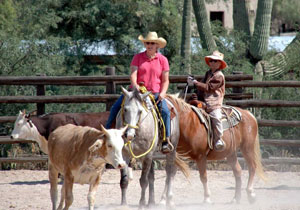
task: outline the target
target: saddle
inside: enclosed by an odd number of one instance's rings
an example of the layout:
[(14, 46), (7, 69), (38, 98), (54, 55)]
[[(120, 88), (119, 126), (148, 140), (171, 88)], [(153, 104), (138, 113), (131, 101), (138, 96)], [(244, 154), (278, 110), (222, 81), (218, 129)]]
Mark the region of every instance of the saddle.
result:
[[(226, 129), (232, 128), (237, 125), (238, 125), (242, 118), (242, 115), (240, 111), (239, 111), (234, 107), (226, 105), (223, 105), (222, 108), (222, 116), (221, 120), (223, 128), (223, 131), (228, 130)], [(203, 108), (199, 108), (193, 105), (191, 107), (192, 109), (197, 115), (200, 121), (200, 122), (204, 124), (207, 130), (208, 134), (208, 144), (211, 149), (213, 149), (213, 133), (210, 121), (210, 117), (208, 113), (204, 111), (204, 109)]]

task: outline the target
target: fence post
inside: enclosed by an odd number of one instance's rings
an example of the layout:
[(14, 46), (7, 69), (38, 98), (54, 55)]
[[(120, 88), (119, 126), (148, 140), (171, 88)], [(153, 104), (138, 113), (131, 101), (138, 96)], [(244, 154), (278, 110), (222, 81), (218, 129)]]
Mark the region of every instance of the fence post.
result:
[[(45, 86), (43, 85), (37, 85), (36, 88), (36, 95), (39, 96), (45, 96)], [(37, 103), (37, 115), (40, 115), (45, 114), (45, 103)], [(47, 76), (44, 74), (38, 74), (40, 75), (36, 75), (39, 76)]]
[[(242, 94), (244, 90), (243, 89), (242, 87), (233, 87), (232, 90), (233, 94), (234, 93)], [(232, 73), (235, 75), (242, 75), (243, 73), (244, 72), (237, 71)], [(241, 100), (242, 98), (243, 97), (240, 98), (236, 97), (238, 98), (233, 98), (233, 100)], [(239, 79), (237, 80), (235, 81), (242, 81)]]
[[(115, 94), (116, 92), (116, 87), (115, 82), (111, 81), (113, 82), (106, 82), (106, 94)], [(115, 67), (106, 67), (106, 75), (115, 75)], [(107, 100), (106, 107), (106, 111), (109, 111), (114, 102), (115, 101), (110, 100), (108, 102)]]

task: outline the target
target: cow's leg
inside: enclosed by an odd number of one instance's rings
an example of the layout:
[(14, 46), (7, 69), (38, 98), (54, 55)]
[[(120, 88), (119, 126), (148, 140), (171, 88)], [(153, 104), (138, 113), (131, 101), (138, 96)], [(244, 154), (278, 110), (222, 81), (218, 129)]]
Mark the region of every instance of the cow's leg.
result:
[(67, 171), (65, 175), (64, 186), (65, 184), (65, 205), (64, 210), (68, 210), (71, 205), (73, 202), (73, 194), (72, 192), (73, 188), (74, 178), (70, 171)]
[(101, 177), (101, 175), (100, 173), (94, 183), (91, 183), (89, 188), (89, 192), (87, 197), (89, 206), (89, 210), (94, 210), (95, 199), (95, 195), (99, 185)]
[[(166, 169), (166, 175), (165, 188), (164, 193), (166, 197), (165, 198), (165, 204), (166, 204), (168, 208), (172, 208), (174, 205), (174, 203), (172, 199), (173, 197), (173, 193), (172, 188), (173, 190), (172, 183), (173, 181), (177, 171), (177, 167), (175, 164), (175, 159), (176, 153), (174, 150), (173, 152), (167, 155), (166, 166), (165, 171)], [(161, 204), (163, 204), (163, 198), (161, 201)]]
[(196, 162), (197, 162), (198, 169), (200, 174), (200, 179), (203, 185), (204, 191), (204, 203), (211, 203), (210, 196), (210, 191), (208, 187), (207, 180), (207, 173), (206, 166), (207, 160), (205, 156), (202, 156), (198, 158)]
[(143, 161), (142, 167), (142, 171), (140, 179), (140, 185), (142, 189), (141, 190), (141, 197), (139, 203), (139, 209), (144, 209), (144, 208), (146, 204), (145, 194), (149, 183), (148, 176), (151, 166), (152, 162), (152, 158), (148, 158), (146, 157)]
[(149, 207), (154, 206), (155, 202), (154, 186), (155, 177), (154, 174), (154, 162), (152, 159), (152, 162), (150, 170), (148, 175), (149, 185), (149, 200), (148, 205), (151, 206)]
[(57, 210), (62, 210), (63, 208), (64, 203), (65, 199), (65, 186), (64, 181), (61, 189), (61, 199), (58, 207)]
[(57, 185), (58, 179), (58, 172), (53, 166), (49, 160), (49, 174), (50, 190), (50, 194), (52, 205), (52, 209), (55, 210), (56, 210), (57, 196), (57, 187), (58, 183)]
[(121, 205), (127, 205), (126, 194), (128, 186), (129, 181), (128, 172), (128, 166), (124, 166), (126, 167), (120, 170), (121, 177), (120, 182), (121, 193), (122, 195), (121, 201)]
[(232, 168), (235, 179), (236, 184), (235, 185), (235, 195), (232, 201), (234, 203), (240, 203), (241, 197), (241, 188), (242, 182), (241, 178), (242, 170), (240, 165), (237, 159), (236, 153), (234, 153), (234, 154), (228, 157), (227, 158), (227, 162), (231, 167)]

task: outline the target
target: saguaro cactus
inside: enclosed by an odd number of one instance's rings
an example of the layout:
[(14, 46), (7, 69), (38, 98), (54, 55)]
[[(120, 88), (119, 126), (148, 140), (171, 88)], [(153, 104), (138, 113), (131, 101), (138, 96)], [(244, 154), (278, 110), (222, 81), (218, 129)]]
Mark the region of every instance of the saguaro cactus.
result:
[(192, 4), (192, 0), (184, 0), (183, 14), (182, 25), (182, 29), (181, 48), (181, 55), (182, 61), (181, 70), (185, 72), (190, 74), (191, 72), (190, 62), (191, 46), (191, 16)]
[(205, 3), (205, 0), (193, 0), (192, 2), (196, 19), (198, 31), (200, 36), (202, 47), (210, 52), (211, 52), (217, 49), (217, 47), (211, 31), (211, 28), (209, 20), (207, 15)]
[(268, 42), (270, 31), (271, 16), (273, 0), (259, 0), (258, 3), (257, 15), (256, 18), (254, 32), (251, 40), (250, 49), (250, 53), (253, 59), (257, 61), (261, 60), (266, 53), (268, 48)]
[(246, 35), (250, 36), (250, 29), (248, 15), (246, 4), (246, 1), (244, 0), (233, 0), (233, 17), (234, 29), (239, 31), (243, 31)]
[(271, 77), (273, 76), (277, 76), (295, 68), (299, 66), (300, 64), (299, 58), (300, 52), (300, 33), (297, 34), (297, 35), (291, 43), (285, 49), (282, 53), (279, 53), (272, 57), (268, 60), (261, 61), (257, 63), (255, 70), (255, 72), (262, 74), (265, 76)]

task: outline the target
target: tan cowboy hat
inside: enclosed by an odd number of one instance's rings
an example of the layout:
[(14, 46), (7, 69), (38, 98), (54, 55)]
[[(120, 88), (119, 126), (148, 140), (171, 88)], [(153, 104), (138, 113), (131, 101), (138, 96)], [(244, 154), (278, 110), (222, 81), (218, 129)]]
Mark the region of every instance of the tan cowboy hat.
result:
[(224, 58), (224, 54), (223, 54), (218, 51), (214, 51), (212, 55), (206, 56), (205, 57), (205, 61), (207, 65), (209, 65), (209, 61), (212, 59), (213, 60), (217, 60), (221, 62), (220, 70), (221, 69), (225, 69), (227, 67), (227, 63), (223, 60)]
[(144, 43), (147, 42), (154, 42), (158, 44), (159, 46), (159, 48), (163, 48), (165, 47), (167, 43), (165, 39), (161, 37), (158, 38), (158, 36), (156, 32), (149, 32), (145, 38), (141, 35), (137, 38), (142, 42)]

